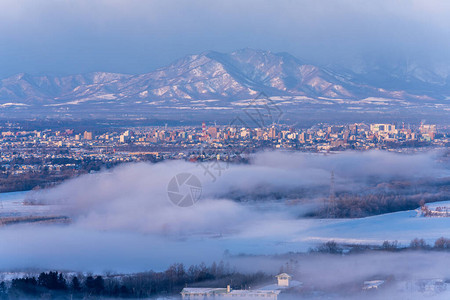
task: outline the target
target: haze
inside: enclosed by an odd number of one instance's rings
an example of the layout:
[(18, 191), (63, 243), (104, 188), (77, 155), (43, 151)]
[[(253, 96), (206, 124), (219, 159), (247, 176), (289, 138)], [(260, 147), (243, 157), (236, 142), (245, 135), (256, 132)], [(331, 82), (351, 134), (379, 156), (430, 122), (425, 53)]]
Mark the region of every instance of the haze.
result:
[[(186, 264), (223, 260), (223, 253), (228, 250), (233, 255), (242, 253), (260, 255), (304, 251), (317, 244), (329, 240), (380, 245), (384, 240), (398, 240), (406, 245), (415, 237), (425, 238), (431, 243), (446, 232), (447, 218), (402, 218), (395, 221), (395, 229), (391, 228), (387, 231), (383, 226), (391, 226), (391, 220), (380, 221), (376, 219), (330, 220), (324, 223), (320, 220), (301, 217), (324, 202), (320, 195), (328, 196), (331, 170), (335, 170), (336, 190), (363, 190), (370, 186), (375, 178), (410, 180), (449, 175), (446, 166), (435, 162), (440, 152), (433, 152), (411, 155), (403, 155), (378, 151), (360, 153), (349, 152), (333, 155), (324, 155), (281, 152), (270, 152), (255, 154), (250, 165), (231, 165), (214, 181), (203, 173), (203, 169), (194, 163), (176, 161), (153, 164), (142, 163), (122, 165), (112, 170), (78, 177), (53, 188), (29, 193), (27, 199), (37, 204), (62, 204), (60, 213), (69, 216), (73, 222), (69, 225), (43, 225), (37, 229), (33, 223), (3, 228), (0, 255), (9, 258), (0, 262), (0, 269), (33, 267), (97, 271), (109, 270), (126, 272), (141, 271), (148, 269), (163, 269), (174, 262), (180, 261)], [(167, 184), (172, 177), (181, 172), (191, 172), (201, 180), (203, 188), (202, 198), (196, 205), (186, 208), (176, 207), (167, 197)], [(306, 198), (294, 205), (289, 205), (286, 201), (294, 192), (319, 189), (323, 192)], [(249, 201), (235, 201), (240, 195), (248, 195)], [(274, 195), (282, 195), (282, 200), (274, 201)], [(102, 258), (98, 259), (98, 253), (103, 253)], [(418, 230), (409, 230), (414, 225)], [(76, 254), (77, 260), (71, 259)]]
[(200, 53), (207, 50), (228, 51), (246, 47), (289, 52), (298, 57), (320, 64), (340, 64), (355, 68), (360, 67), (361, 59), (388, 62), (409, 60), (438, 69), (448, 68), (450, 35), (450, 2), (443, 0), (420, 1), (416, 0), (392, 1), (388, 0), (372, 1), (325, 0), (319, 1), (275, 1), (184, 1), (162, 0), (151, 1), (101, 0), (60, 1), (52, 0), (5, 0), (0, 2), (0, 78), (23, 72), (34, 74), (68, 74), (101, 71), (128, 73), (144, 73), (165, 65), (178, 58), (190, 53)]

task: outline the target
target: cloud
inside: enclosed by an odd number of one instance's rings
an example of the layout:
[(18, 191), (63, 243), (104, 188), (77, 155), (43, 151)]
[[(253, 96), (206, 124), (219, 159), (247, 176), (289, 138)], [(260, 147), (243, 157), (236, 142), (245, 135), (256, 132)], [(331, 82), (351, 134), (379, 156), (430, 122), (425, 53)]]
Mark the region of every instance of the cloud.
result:
[(106, 172), (84, 176), (63, 184), (54, 189), (30, 196), (38, 201), (53, 204), (62, 204), (62, 213), (71, 216), (76, 224), (94, 229), (123, 230), (137, 231), (146, 233), (173, 234), (189, 233), (201, 231), (209, 231), (218, 232), (228, 224), (232, 224), (245, 214), (250, 214), (246, 209), (229, 200), (213, 199), (204, 199), (200, 204), (185, 208), (178, 207), (171, 202), (167, 193), (167, 186), (172, 177), (179, 173), (196, 171), (194, 164), (176, 162), (159, 164), (133, 164), (119, 167), (110, 172)]
[[(181, 161), (173, 161), (154, 164), (141, 163), (125, 164), (114, 169), (78, 177), (55, 187), (26, 195), (27, 199), (42, 204), (54, 205), (55, 213), (71, 216), (72, 223), (65, 225), (19, 225), (0, 228), (1, 237), (0, 256), (9, 258), (0, 262), (0, 269), (35, 267), (91, 271), (110, 270), (132, 272), (154, 269), (163, 269), (175, 261), (190, 264), (224, 259), (223, 252), (268, 255), (306, 250), (318, 242), (334, 239), (345, 242), (349, 241), (373, 243), (396, 239), (408, 242), (416, 236), (431, 241), (442, 235), (446, 227), (443, 219), (409, 218), (409, 212), (364, 219), (324, 221), (299, 217), (319, 205), (317, 193), (328, 195), (331, 169), (335, 171), (336, 182), (345, 189), (362, 189), (374, 175), (382, 181), (397, 177), (407, 179), (447, 176), (449, 167), (435, 160), (440, 156), (437, 152), (409, 155), (378, 151), (360, 152), (346, 152), (331, 155), (284, 152), (261, 152), (252, 156), (250, 164), (231, 164), (214, 182), (198, 164)], [(183, 208), (175, 206), (168, 197), (167, 186), (173, 175), (186, 172), (194, 174), (201, 181), (203, 189), (201, 200), (191, 207)], [(303, 193), (308, 189), (315, 191), (305, 195), (305, 201), (294, 205), (284, 202), (285, 198), (295, 193)], [(395, 226), (387, 231), (385, 226)]]
[[(444, 279), (450, 277), (450, 271), (442, 262), (449, 260), (450, 254), (443, 252), (431, 253), (417, 251), (411, 252), (387, 252), (354, 254), (346, 256), (334, 255), (290, 255), (288, 259), (280, 257), (271, 258), (267, 257), (239, 257), (232, 259), (232, 263), (240, 266), (241, 270), (254, 270), (255, 265), (262, 266), (262, 270), (267, 272), (276, 273), (280, 267), (289, 268), (291, 273), (295, 274), (295, 279), (303, 282), (304, 286), (312, 290), (309, 294), (305, 291), (307, 297), (315, 293), (312, 291), (326, 291), (337, 298), (354, 299), (400, 299), (404, 298), (421, 299), (432, 296), (445, 300), (449, 295), (445, 288), (438, 292), (439, 288), (433, 289), (431, 283), (428, 290), (423, 288), (425, 282), (431, 282), (435, 279)], [(368, 280), (384, 280), (385, 284), (376, 291), (362, 291), (363, 283)], [(322, 298), (329, 298), (330, 294), (325, 294)], [(291, 299), (298, 299), (294, 294)], [(422, 289), (419, 285), (422, 280)]]
[[(230, 164), (228, 170), (223, 162), (220, 174), (210, 166), (211, 176), (201, 167), (193, 163), (178, 161), (154, 164), (140, 163), (123, 165), (112, 170), (94, 174), (89, 174), (66, 182), (54, 188), (29, 195), (39, 203), (62, 204), (62, 214), (69, 215), (77, 224), (98, 229), (118, 229), (165, 234), (170, 233), (175, 234), (208, 231), (212, 232), (233, 231), (250, 223), (267, 218), (266, 214), (258, 213), (232, 200), (244, 196), (246, 200), (257, 201), (262, 197), (271, 200), (275, 194), (279, 198), (286, 198), (289, 194), (300, 191), (311, 190), (311, 198), (327, 196), (330, 188), (331, 172), (335, 173), (335, 179), (340, 189), (349, 191), (363, 188), (367, 183), (374, 184), (388, 180), (400, 180), (443, 176), (445, 168), (436, 161), (437, 153), (433, 152), (411, 155), (399, 154), (379, 151), (357, 152), (346, 152), (338, 154), (324, 155), (283, 152), (262, 152), (252, 156), (250, 165), (240, 165)], [(167, 190), (169, 181), (178, 173), (191, 173), (198, 177), (202, 184), (202, 198), (196, 205), (186, 208), (177, 207), (168, 198)], [(300, 210), (294, 210), (297, 216)]]

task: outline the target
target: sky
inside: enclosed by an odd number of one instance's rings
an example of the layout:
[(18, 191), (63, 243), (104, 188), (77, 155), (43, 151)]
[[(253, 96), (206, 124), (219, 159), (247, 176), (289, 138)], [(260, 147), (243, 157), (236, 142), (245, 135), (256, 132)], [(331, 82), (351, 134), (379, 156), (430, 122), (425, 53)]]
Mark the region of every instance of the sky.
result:
[(50, 74), (59, 75), (103, 71), (135, 74), (148, 72), (165, 65), (185, 55), (211, 50), (226, 52), (247, 47), (279, 52), (286, 51), (298, 57), (315, 63), (353, 65), (363, 58), (387, 61), (412, 60), (422, 63), (447, 64), (450, 59), (450, 2), (445, 0), (379, 0), (375, 1), (365, 0), (281, 0), (277, 1), (259, 0), (233, 0), (221, 1), (199, 0), (42, 0), (1, 0), (0, 5), (0, 78), (23, 72), (34, 74)]

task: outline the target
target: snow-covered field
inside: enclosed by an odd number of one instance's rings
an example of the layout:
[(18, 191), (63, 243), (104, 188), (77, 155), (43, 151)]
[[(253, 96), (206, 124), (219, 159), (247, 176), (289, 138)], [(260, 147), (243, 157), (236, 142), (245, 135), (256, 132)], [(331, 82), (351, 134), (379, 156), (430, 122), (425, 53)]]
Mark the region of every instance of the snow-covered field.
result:
[[(223, 259), (224, 250), (231, 254), (271, 255), (292, 252), (302, 252), (330, 240), (340, 243), (381, 245), (385, 240), (396, 241), (406, 246), (413, 238), (422, 238), (432, 245), (440, 236), (449, 237), (450, 218), (433, 218), (421, 217), (417, 209), (357, 219), (300, 219), (284, 214), (268, 215), (264, 213), (247, 223), (243, 222), (237, 231), (221, 232), (207, 229), (189, 236), (172, 234), (165, 235), (134, 232), (119, 230), (97, 230), (81, 225), (62, 226), (58, 225), (29, 224), (11, 225), (0, 228), (0, 232), (3, 242), (0, 248), (0, 257), (10, 257), (0, 261), (0, 268), (22, 267), (29, 266), (27, 262), (33, 261), (32, 267), (55, 267), (67, 269), (89, 268), (93, 270), (110, 269), (128, 271), (138, 271), (150, 268), (162, 269), (177, 261), (188, 263), (210, 262)], [(3, 214), (42, 214), (51, 211), (44, 206), (35, 206), (21, 205), (27, 194), (27, 192), (1, 194)], [(450, 201), (435, 204), (435, 206), (450, 205)], [(77, 252), (77, 262), (68, 259)], [(99, 259), (95, 253), (108, 252)]]
[[(290, 252), (304, 252), (326, 241), (333, 240), (339, 243), (381, 245), (385, 240), (392, 241), (396, 240), (406, 247), (413, 238), (422, 238), (432, 245), (437, 238), (449, 236), (450, 218), (423, 217), (419, 209), (386, 214), (358, 219), (318, 219), (298, 218), (297, 208), (278, 202), (262, 204), (234, 204), (233, 212), (240, 215), (230, 220), (236, 224), (219, 232), (215, 226), (188, 234), (169, 231), (163, 234), (155, 232), (149, 233), (121, 228), (94, 227), (81, 219), (71, 224), (19, 224), (0, 227), (0, 280), (8, 280), (30, 274), (36, 275), (39, 270), (54, 270), (97, 273), (112, 272), (131, 273), (149, 270), (163, 270), (175, 262), (182, 262), (186, 266), (203, 262), (209, 264), (223, 260), (239, 270), (253, 272), (260, 270), (275, 274), (286, 261), (282, 254)], [(450, 275), (446, 265), (450, 254), (446, 252), (409, 252), (394, 253), (375, 252), (362, 255), (317, 255), (299, 256), (300, 280), (308, 286), (320, 285), (324, 289), (351, 283), (361, 286), (361, 294), (368, 299), (450, 299), (450, 288), (447, 281)], [(23, 216), (52, 214), (57, 211), (56, 206), (37, 205), (24, 205), (28, 192), (0, 194), (2, 216)], [(375, 290), (362, 291), (364, 281), (388, 280), (389, 276), (396, 278), (394, 282)], [(450, 206), (450, 200), (427, 205), (431, 209)], [(331, 295), (330, 300), (341, 297)]]
[[(426, 241), (432, 244), (436, 239), (443, 236), (448, 237), (450, 233), (450, 218), (430, 218), (421, 216), (419, 209), (416, 210), (404, 211), (363, 218), (357, 219), (349, 219), (320, 225), (305, 233), (308, 237), (302, 241), (309, 240), (325, 241), (332, 239), (337, 242), (348, 243), (375, 244), (380, 244), (386, 240), (392, 241), (395, 240), (406, 245), (414, 238), (422, 238)], [(450, 206), (450, 201), (435, 202), (429, 206), (435, 207), (440, 206)]]
[(26, 195), (30, 192), (14, 192), (10, 193), (0, 193), (0, 217), (6, 217), (29, 216), (43, 216), (55, 213), (56, 209), (55, 205), (25, 205), (24, 200), (26, 199)]

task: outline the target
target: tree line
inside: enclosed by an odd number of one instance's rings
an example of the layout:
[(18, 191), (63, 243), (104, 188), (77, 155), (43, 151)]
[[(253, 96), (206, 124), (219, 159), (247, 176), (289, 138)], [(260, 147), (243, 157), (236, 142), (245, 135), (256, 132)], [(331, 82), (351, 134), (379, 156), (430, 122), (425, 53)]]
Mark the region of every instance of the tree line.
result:
[(248, 287), (258, 282), (269, 280), (273, 277), (261, 272), (251, 274), (243, 274), (231, 269), (226, 263), (214, 263), (208, 267), (203, 263), (186, 268), (183, 264), (177, 263), (170, 266), (167, 270), (160, 272), (152, 271), (134, 274), (122, 275), (90, 275), (65, 273), (54, 271), (40, 273), (39, 275), (13, 279), (9, 282), (0, 282), (0, 299), (32, 299), (36, 298), (55, 299), (74, 299), (95, 298), (99, 299), (108, 298), (144, 298), (168, 295), (178, 295), (185, 286), (224, 287), (228, 284), (237, 289)]
[(422, 203), (428, 203), (447, 200), (449, 196), (449, 191), (439, 191), (441, 192), (409, 195), (381, 193), (373, 194), (361, 195), (349, 193), (343, 193), (337, 196), (331, 201), (329, 200), (323, 202), (326, 203), (316, 211), (306, 215), (310, 217), (331, 218), (358, 218), (394, 212), (415, 209), (422, 205)]
[(416, 250), (439, 251), (450, 251), (450, 239), (448, 238), (440, 237), (435, 241), (433, 245), (428, 244), (424, 239), (414, 238), (416, 239), (411, 240), (410, 244), (405, 246), (400, 245), (397, 240), (391, 241), (386, 240), (380, 245), (341, 245), (333, 241), (329, 241), (318, 246), (314, 248), (309, 248), (309, 253), (337, 254), (344, 254), (344, 252), (347, 254), (357, 253), (365, 251), (390, 251), (394, 252), (408, 250)]

